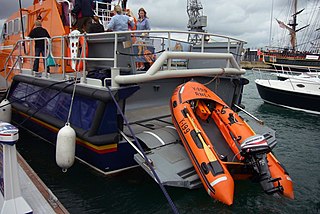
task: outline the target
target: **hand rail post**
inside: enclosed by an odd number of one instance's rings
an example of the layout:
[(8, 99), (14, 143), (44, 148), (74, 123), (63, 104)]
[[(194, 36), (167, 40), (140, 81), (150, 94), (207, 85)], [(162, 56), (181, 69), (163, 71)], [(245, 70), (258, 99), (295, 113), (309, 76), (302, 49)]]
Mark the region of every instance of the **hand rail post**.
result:
[[(172, 33), (168, 32), (168, 51), (171, 51), (172, 50), (171, 45), (171, 34)], [(168, 58), (167, 61), (167, 69), (170, 70), (171, 70), (172, 59), (170, 58)]]
[(82, 75), (84, 84), (85, 83), (87, 83), (86, 74), (86, 57), (87, 59), (86, 52), (87, 45), (86, 42), (86, 34), (83, 35), (84, 39), (84, 44), (83, 44), (81, 56), (79, 56), (83, 59), (81, 59), (83, 66)]
[(114, 68), (118, 67), (117, 66), (117, 47), (118, 39), (118, 35), (119, 34), (115, 33), (115, 37), (114, 50)]

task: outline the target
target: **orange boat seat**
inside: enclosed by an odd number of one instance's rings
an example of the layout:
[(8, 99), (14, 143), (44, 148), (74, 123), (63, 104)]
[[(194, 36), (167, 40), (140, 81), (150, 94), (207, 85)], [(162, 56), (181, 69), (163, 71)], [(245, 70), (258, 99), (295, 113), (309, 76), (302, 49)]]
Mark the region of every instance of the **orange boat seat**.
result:
[(203, 101), (198, 101), (198, 103), (196, 107), (196, 113), (201, 119), (205, 121), (205, 119), (206, 121), (211, 114), (211, 111), (209, 109)]

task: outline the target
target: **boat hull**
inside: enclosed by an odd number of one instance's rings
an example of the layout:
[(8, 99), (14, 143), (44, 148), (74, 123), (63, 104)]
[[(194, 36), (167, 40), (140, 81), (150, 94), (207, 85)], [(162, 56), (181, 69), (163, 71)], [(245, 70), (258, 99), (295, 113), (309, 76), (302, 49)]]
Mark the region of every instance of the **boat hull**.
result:
[(319, 55), (313, 55), (318, 59), (306, 59), (305, 60), (306, 56), (297, 56), (287, 57), (272, 55), (264, 55), (263, 58), (265, 63), (281, 69), (286, 68), (294, 68), (294, 69), (302, 72), (306, 72), (310, 69), (319, 69), (320, 67), (320, 60)]
[[(72, 87), (69, 87), (69, 83), (57, 82), (50, 80), (44, 80), (26, 76), (16, 75), (14, 79), (8, 98), (12, 103), (13, 111), (13, 115), (12, 120), (20, 126), (48, 141), (52, 143), (56, 142), (57, 134), (59, 130), (68, 121), (69, 108), (72, 108), (69, 120), (71, 127), (76, 131), (76, 157), (88, 165), (105, 174), (111, 173), (137, 165), (133, 158), (135, 151), (126, 141), (121, 141), (118, 130), (123, 128), (123, 121), (117, 112), (116, 105), (107, 91), (99, 90), (95, 88), (88, 88), (78, 85), (73, 102), (76, 104), (71, 106)], [(117, 97), (120, 106), (124, 104), (123, 100), (134, 93), (138, 88), (134, 86), (132, 87), (124, 87), (113, 92)]]
[[(265, 102), (279, 106), (308, 112), (318, 114), (320, 114), (320, 108), (319, 110), (320, 102), (320, 94), (311, 94), (306, 91), (297, 90), (293, 90), (290, 82), (286, 82), (280, 81), (280, 82), (269, 80), (256, 80), (256, 85), (260, 96)], [(272, 83), (278, 83), (280, 86), (276, 86)], [(305, 83), (297, 83), (300, 84), (307, 84)], [(284, 86), (287, 85), (287, 87)]]
[[(187, 104), (181, 104), (176, 105), (179, 101), (179, 97), (173, 97), (171, 100), (172, 108), (173, 116), (173, 120), (174, 124), (190, 158), (197, 172), (204, 187), (209, 195), (213, 198), (230, 206), (233, 202), (234, 186), (234, 181), (226, 167), (222, 162), (219, 157), (211, 147), (207, 150), (203, 147), (206, 147), (208, 142), (208, 138), (195, 118), (190, 106)], [(195, 126), (192, 124), (194, 123), (190, 120), (194, 120)], [(199, 127), (199, 132), (196, 127)], [(186, 114), (190, 115), (188, 118)], [(205, 146), (203, 143), (206, 141)]]
[[(98, 171), (101, 173), (106, 174), (112, 173), (132, 167), (137, 165), (133, 158), (133, 157), (136, 152), (129, 144), (124, 141), (117, 141), (111, 142), (107, 144), (98, 146), (78, 137), (76, 139), (76, 150), (75, 154), (77, 159)], [(35, 118), (31, 118), (24, 113), (20, 111), (14, 110), (13, 112), (12, 119), (14, 123), (19, 124), (23, 123), (22, 127), (28, 131), (38, 136), (52, 144), (56, 142), (59, 127), (56, 127), (51, 124), (45, 122)], [(115, 161), (120, 160), (122, 161)]]

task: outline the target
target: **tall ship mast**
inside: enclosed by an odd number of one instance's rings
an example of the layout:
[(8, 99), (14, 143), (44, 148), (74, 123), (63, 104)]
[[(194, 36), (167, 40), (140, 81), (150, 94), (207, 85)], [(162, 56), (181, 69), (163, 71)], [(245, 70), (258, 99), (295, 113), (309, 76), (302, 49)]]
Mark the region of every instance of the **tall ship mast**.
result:
[[(276, 67), (289, 67), (304, 71), (312, 69), (320, 69), (319, 39), (319, 35), (317, 35), (319, 30), (319, 21), (320, 15), (319, 10), (320, 2), (305, 3), (305, 6), (311, 6), (307, 8), (311, 11), (308, 13), (305, 12), (305, 8), (298, 10), (298, 0), (292, 0), (290, 8), (292, 14), (287, 24), (286, 23), (276, 18), (276, 20), (280, 28), (282, 28), (289, 32), (290, 43), (290, 47), (286, 46), (281, 48), (265, 51), (260, 57), (266, 64), (270, 64)], [(298, 16), (303, 14), (308, 16), (307, 24), (299, 28), (298, 25)], [(286, 45), (285, 39), (283, 39), (281, 43)]]
[(290, 19), (288, 24), (287, 25), (277, 19), (276, 19), (280, 27), (285, 28), (289, 31), (291, 47), (291, 49), (294, 53), (297, 49), (297, 32), (301, 31), (301, 30), (306, 28), (311, 25), (309, 24), (297, 29), (298, 24), (297, 21), (297, 16), (305, 10), (303, 9), (297, 11), (297, 0), (294, 0), (292, 3), (292, 19)]

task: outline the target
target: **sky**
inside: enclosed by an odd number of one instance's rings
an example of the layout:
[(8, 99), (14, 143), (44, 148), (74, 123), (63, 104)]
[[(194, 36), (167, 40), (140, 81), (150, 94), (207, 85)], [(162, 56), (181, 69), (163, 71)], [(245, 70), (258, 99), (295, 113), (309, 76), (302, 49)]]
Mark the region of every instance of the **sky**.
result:
[[(278, 45), (274, 43), (281, 43), (274, 36), (280, 29), (275, 19), (286, 20), (288, 16), (286, 8), (292, 0), (197, 0), (203, 5), (203, 15), (207, 16), (208, 23), (205, 29), (207, 32), (231, 36), (238, 39), (245, 40), (247, 43), (246, 47), (254, 49), (263, 48), (272, 43), (273, 46)], [(187, 12), (187, 0), (128, 0), (127, 6), (137, 14), (138, 9), (142, 7), (146, 10), (150, 21), (152, 29), (166, 29), (187, 30), (188, 17)], [(0, 11), (0, 25), (2, 26), (5, 19), (13, 12), (18, 10), (19, 5), (17, 0), (2, 0)], [(298, 5), (298, 10), (303, 8), (308, 3), (317, 2), (320, 0), (301, 0)], [(22, 0), (23, 7), (30, 6), (34, 0)], [(302, 18), (298, 26), (306, 25)], [(271, 21), (272, 19), (272, 34), (270, 34)]]

